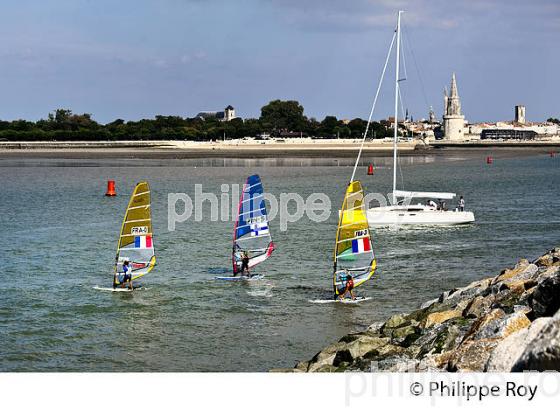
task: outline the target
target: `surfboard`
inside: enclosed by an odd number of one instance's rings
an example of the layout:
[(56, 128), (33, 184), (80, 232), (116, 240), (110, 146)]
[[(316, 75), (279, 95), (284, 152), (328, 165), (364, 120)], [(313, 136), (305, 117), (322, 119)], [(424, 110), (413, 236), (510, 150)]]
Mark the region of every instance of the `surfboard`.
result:
[(342, 300), (338, 299), (334, 300), (335, 299), (323, 299), (309, 300), (310, 303), (319, 304), (339, 303), (344, 304), (356, 304), (373, 299), (370, 297), (356, 297), (355, 301), (351, 299), (346, 299)]
[(217, 276), (214, 278), (215, 280), (230, 281), (235, 281), (233, 282), (240, 281), (249, 281), (260, 280), (264, 278), (264, 275), (254, 275), (250, 277), (244, 276)]
[(118, 288), (108, 287), (101, 287), (97, 285), (93, 287), (93, 289), (102, 291), (117, 292), (131, 292), (134, 290), (143, 290), (147, 289), (137, 285), (133, 286), (133, 290), (131, 290), (127, 287), (123, 288), (117, 287)]

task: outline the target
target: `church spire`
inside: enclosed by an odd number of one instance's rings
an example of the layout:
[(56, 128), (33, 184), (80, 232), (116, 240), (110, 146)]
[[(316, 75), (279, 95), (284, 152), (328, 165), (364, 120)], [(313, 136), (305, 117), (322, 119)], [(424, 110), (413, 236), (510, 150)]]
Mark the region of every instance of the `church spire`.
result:
[(450, 96), (451, 98), (455, 97), (459, 98), (458, 94), (456, 80), (455, 72), (454, 74), (453, 72), (452, 76), (450, 92)]
[(450, 91), (448, 95), (446, 90), (444, 98), (445, 104), (445, 115), (461, 115), (461, 106), (457, 88), (456, 78), (455, 73), (453, 73), (451, 82)]

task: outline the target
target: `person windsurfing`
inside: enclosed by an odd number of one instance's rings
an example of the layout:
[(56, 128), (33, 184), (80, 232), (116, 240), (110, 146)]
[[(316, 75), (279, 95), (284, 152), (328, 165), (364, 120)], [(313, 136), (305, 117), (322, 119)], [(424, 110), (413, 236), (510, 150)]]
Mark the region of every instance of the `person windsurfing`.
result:
[(250, 276), (249, 267), (249, 256), (248, 251), (244, 251), (242, 255), (242, 259), (241, 260), (242, 264), (241, 269), (241, 275), (243, 276), (246, 270), (247, 275), (245, 276)]
[[(129, 261), (130, 260), (124, 260), (122, 265), (123, 275), (121, 282), (120, 280), (121, 288), (124, 288), (125, 285), (128, 280), (130, 290), (133, 290), (132, 281), (132, 276), (130, 272)], [(116, 287), (118, 283), (118, 278), (119, 274), (115, 271), (115, 276), (113, 284), (113, 288), (117, 288)]]
[(340, 294), (339, 299), (343, 301), (347, 293), (349, 293), (351, 297), (352, 300), (355, 300), (355, 297), (353, 293), (354, 283), (353, 278), (345, 269), (346, 276), (344, 282), (343, 280), (344, 287), (345, 285), (343, 292)]

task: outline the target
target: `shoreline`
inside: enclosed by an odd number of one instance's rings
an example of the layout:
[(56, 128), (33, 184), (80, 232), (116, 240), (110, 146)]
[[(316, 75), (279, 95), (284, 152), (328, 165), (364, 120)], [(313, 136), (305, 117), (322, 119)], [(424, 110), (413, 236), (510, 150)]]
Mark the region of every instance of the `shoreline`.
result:
[(443, 293), (437, 298), (426, 302), (417, 310), (392, 316), (383, 323), (373, 323), (365, 332), (351, 333), (323, 349), (309, 360), (300, 362), (292, 369), (271, 369), (270, 372), (336, 372), (357, 371), (368, 372), (487, 372), (560, 371), (560, 246), (531, 261), (522, 258), (514, 267), (502, 270), (498, 275), (473, 282), (461, 288), (452, 289)]
[[(80, 141), (58, 142), (0, 142), (0, 159), (96, 159), (109, 158), (160, 159), (238, 158), (355, 158), (360, 146), (360, 140), (302, 140), (301, 141), (273, 142), (237, 141), (215, 142), (151, 141), (130, 141), (114, 142), (108, 141), (90, 142)], [(399, 156), (413, 156), (434, 155), (438, 156), (463, 155), (525, 156), (555, 152), (560, 149), (560, 142), (522, 143), (449, 143), (436, 142), (428, 145), (415, 141), (405, 141), (398, 144)], [(386, 141), (377, 141), (364, 143), (363, 156), (389, 157), (393, 155), (393, 143)]]

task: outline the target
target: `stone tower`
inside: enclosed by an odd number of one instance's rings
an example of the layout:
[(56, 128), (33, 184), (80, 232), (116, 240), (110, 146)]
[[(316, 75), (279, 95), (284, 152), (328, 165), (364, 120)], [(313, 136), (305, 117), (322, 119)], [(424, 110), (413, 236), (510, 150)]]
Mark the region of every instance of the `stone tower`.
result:
[(429, 113), (429, 123), (431, 124), (435, 123), (436, 119), (434, 111), (432, 106), (430, 106)]
[(230, 121), (236, 118), (234, 106), (228, 105), (224, 110), (224, 121)]
[(448, 95), (447, 89), (444, 89), (444, 110), (443, 121), (444, 139), (449, 140), (464, 140), (464, 116), (461, 112), (461, 105), (457, 89), (455, 73), (453, 73), (451, 83), (450, 91)]
[(525, 106), (521, 105), (517, 105), (516, 107), (515, 105), (515, 120), (517, 123), (524, 124), (526, 123), (525, 114)]

